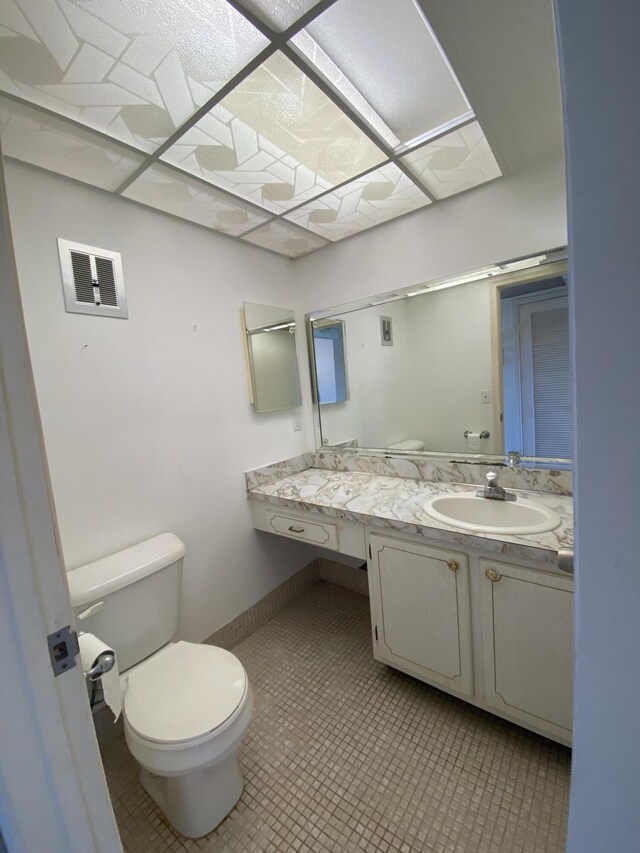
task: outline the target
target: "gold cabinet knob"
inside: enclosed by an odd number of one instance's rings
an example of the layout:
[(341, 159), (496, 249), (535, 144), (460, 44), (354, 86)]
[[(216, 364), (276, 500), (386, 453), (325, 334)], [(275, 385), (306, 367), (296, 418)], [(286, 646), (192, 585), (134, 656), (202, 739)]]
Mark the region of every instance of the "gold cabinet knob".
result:
[(490, 580), (490, 581), (495, 582), (499, 581), (501, 577), (498, 573), (498, 572), (492, 569), (490, 569), (485, 572), (486, 577)]
[(450, 570), (454, 572), (458, 570), (459, 569), (459, 565), (456, 561), (452, 560), (448, 560), (450, 561), (447, 561), (447, 565)]

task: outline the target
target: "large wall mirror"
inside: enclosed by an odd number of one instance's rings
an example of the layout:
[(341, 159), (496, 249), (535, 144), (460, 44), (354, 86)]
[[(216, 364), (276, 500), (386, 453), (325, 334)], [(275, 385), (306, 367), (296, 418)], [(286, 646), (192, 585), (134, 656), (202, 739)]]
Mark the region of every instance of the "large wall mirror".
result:
[(300, 406), (300, 390), (296, 346), (294, 310), (290, 309), (244, 302), (243, 311), (246, 348), (250, 377), (251, 400), (256, 412), (263, 413), (291, 409)]
[(403, 453), (430, 453), (439, 455), (497, 457), (514, 450), (537, 465), (570, 466), (572, 451), (571, 377), (565, 252), (556, 250), (534, 257), (507, 262), (453, 278), (307, 315), (313, 380), (320, 432), (318, 443), (325, 447), (351, 447)]

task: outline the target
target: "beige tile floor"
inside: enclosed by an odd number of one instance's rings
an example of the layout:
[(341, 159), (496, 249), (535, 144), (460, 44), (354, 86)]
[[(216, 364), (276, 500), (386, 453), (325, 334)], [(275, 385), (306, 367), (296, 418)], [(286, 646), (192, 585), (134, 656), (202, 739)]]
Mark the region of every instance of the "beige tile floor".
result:
[(569, 786), (570, 750), (523, 730), (374, 661), (370, 644), (368, 599), (322, 580), (235, 648), (253, 686), (256, 708), (240, 754), (246, 785), (239, 804), (216, 831), (194, 842), (176, 835), (138, 783), (136, 766), (121, 737), (104, 750), (105, 768), (126, 853), (177, 851), (383, 851), (468, 851), (472, 853), (533, 853), (563, 850)]

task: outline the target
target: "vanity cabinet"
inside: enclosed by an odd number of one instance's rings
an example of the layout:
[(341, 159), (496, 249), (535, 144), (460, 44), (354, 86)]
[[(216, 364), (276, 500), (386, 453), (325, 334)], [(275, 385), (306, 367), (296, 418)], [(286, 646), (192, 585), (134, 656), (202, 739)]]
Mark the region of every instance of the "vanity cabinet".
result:
[(463, 554), (372, 533), (369, 538), (370, 548), (369, 579), (375, 654), (376, 658), (417, 677), (464, 695), (473, 694), (469, 575), (468, 558)]
[(545, 570), (489, 559), (473, 548), (463, 552), (425, 543), (412, 536), (388, 536), (369, 532), (368, 570), (374, 658), (530, 729), (569, 745), (571, 738), (572, 698), (572, 611), (573, 581), (549, 567)]
[(487, 705), (520, 721), (525, 725), (539, 727), (564, 739), (570, 738), (572, 713), (572, 581), (568, 578), (525, 569), (521, 567), (487, 560), (480, 560), (483, 651), (485, 688), (484, 693)]

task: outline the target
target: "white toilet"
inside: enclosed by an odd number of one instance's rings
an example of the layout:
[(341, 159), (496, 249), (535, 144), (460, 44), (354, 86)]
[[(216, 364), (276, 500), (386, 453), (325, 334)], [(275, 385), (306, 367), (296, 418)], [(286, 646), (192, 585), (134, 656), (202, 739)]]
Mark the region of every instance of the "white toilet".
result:
[(414, 439), (407, 439), (397, 443), (388, 445), (387, 449), (395, 451), (410, 452), (424, 451), (424, 443), (422, 440)]
[(178, 631), (184, 544), (174, 534), (162, 534), (118, 553), (69, 572), (68, 577), (77, 630), (91, 633), (115, 650), (121, 677), (125, 735), (128, 747), (140, 765), (140, 782), (179, 833), (196, 839), (212, 831), (232, 809), (242, 793), (243, 781), (235, 753), (248, 725), (252, 710), (252, 695), (245, 669), (232, 653), (213, 646), (171, 641)]

